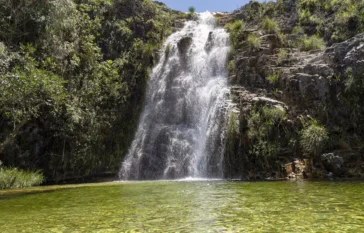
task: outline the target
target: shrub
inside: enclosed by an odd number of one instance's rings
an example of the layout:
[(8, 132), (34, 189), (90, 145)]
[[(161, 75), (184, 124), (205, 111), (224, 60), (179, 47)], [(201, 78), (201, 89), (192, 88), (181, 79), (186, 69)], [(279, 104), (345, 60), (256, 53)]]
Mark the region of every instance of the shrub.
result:
[(262, 29), (270, 33), (275, 33), (279, 32), (279, 28), (277, 22), (267, 17), (263, 20), (262, 25)]
[(325, 47), (325, 43), (323, 39), (318, 37), (319, 36), (313, 35), (315, 36), (308, 37), (306, 36), (299, 39), (298, 44), (301, 50), (307, 51), (314, 50), (323, 50)]
[(189, 11), (188, 16), (190, 18), (192, 18), (195, 14), (195, 8), (191, 6), (191, 7), (188, 8)]
[(229, 75), (233, 74), (235, 72), (236, 68), (235, 62), (236, 61), (232, 60), (228, 63), (228, 71)]
[(280, 77), (280, 74), (279, 73), (275, 73), (267, 77), (267, 81), (268, 80), (270, 84), (274, 84), (277, 83)]
[(0, 189), (21, 188), (29, 187), (39, 185), (43, 182), (44, 178), (42, 173), (39, 171), (25, 171), (19, 170), (16, 168), (3, 168), (1, 169), (0, 170)]
[(304, 29), (303, 28), (299, 26), (295, 26), (292, 31), (293, 34), (304, 34)]
[(244, 24), (242, 20), (237, 20), (235, 21), (230, 25), (230, 29), (233, 31), (237, 31), (242, 29)]
[(261, 45), (261, 40), (258, 36), (254, 34), (250, 34), (248, 37), (247, 41), (249, 46), (252, 48), (259, 48)]
[(248, 132), (248, 136), (253, 146), (250, 152), (258, 157), (275, 157), (278, 152), (280, 147), (280, 143), (277, 139), (277, 134), (276, 130), (278, 130), (280, 124), (287, 118), (286, 113), (283, 109), (277, 108), (270, 108), (265, 106), (259, 109), (252, 111), (248, 119), (248, 126), (249, 130)]
[(328, 133), (325, 128), (325, 127), (321, 125), (316, 121), (314, 120), (309, 123), (309, 125), (305, 127), (306, 128), (302, 130), (300, 138), (300, 144), (303, 151), (306, 155), (312, 156), (316, 156), (320, 154), (324, 148), (325, 145), (328, 139)]
[(287, 50), (285, 49), (280, 49), (279, 51), (277, 60), (280, 65), (285, 59), (287, 59), (289, 54)]
[(171, 50), (171, 44), (168, 44), (166, 47), (165, 51), (165, 55), (166, 59), (169, 57)]
[(190, 14), (192, 15), (195, 14), (195, 7), (191, 6), (188, 8)]
[(230, 33), (230, 39), (232, 43), (234, 48), (237, 48), (242, 35), (242, 30), (244, 26), (244, 24), (242, 20), (237, 20), (232, 23), (229, 23), (225, 25), (225, 27)]
[(239, 135), (240, 131), (239, 118), (239, 114), (236, 112), (232, 111), (229, 115), (227, 133), (227, 152), (229, 155), (233, 155), (235, 154), (239, 144)]

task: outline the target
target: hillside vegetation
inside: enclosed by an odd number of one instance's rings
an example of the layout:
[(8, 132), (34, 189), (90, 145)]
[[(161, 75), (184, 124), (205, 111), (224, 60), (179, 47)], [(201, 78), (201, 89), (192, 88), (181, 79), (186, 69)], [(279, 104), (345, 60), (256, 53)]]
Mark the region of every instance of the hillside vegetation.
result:
[(162, 4), (146, 0), (22, 0), (14, 1), (0, 0), (0, 160), (7, 166), (30, 169), (41, 169), (49, 180), (55, 181), (70, 178), (77, 178), (98, 173), (115, 172), (130, 143), (142, 105), (146, 84), (151, 68), (158, 58), (158, 51), (163, 41), (172, 31), (175, 19), (187, 17), (182, 13), (172, 11)]

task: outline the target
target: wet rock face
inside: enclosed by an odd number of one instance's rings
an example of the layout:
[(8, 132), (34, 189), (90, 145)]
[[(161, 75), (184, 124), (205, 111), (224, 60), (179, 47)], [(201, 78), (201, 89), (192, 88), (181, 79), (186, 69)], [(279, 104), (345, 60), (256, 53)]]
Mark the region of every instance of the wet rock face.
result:
[(210, 52), (212, 47), (214, 46), (213, 36), (213, 32), (210, 32), (208, 38), (208, 39), (205, 45), (205, 50), (208, 52)]
[(183, 55), (186, 55), (189, 49), (192, 44), (193, 40), (192, 37), (186, 36), (188, 37), (183, 37), (178, 43), (177, 45), (178, 47), (179, 52)]

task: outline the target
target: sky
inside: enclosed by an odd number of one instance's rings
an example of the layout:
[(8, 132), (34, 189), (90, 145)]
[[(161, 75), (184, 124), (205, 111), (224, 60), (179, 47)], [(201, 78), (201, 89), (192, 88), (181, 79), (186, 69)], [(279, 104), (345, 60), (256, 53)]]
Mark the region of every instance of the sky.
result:
[(159, 0), (157, 1), (163, 2), (170, 8), (182, 11), (187, 12), (189, 7), (191, 6), (195, 7), (197, 13), (198, 12), (213, 11), (217, 11), (221, 12), (226, 11), (230, 12), (237, 9), (246, 4), (250, 1), (248, 0)]

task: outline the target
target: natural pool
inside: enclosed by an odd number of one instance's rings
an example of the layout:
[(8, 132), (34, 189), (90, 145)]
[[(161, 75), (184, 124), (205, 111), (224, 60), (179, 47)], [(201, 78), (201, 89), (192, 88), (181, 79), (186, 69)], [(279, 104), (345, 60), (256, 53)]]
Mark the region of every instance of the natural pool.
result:
[(358, 182), (260, 182), (254, 183), (218, 181), (160, 181), (158, 182), (134, 182), (63, 186), (54, 186), (8, 191), (0, 191), (0, 232), (364, 232), (364, 183)]

